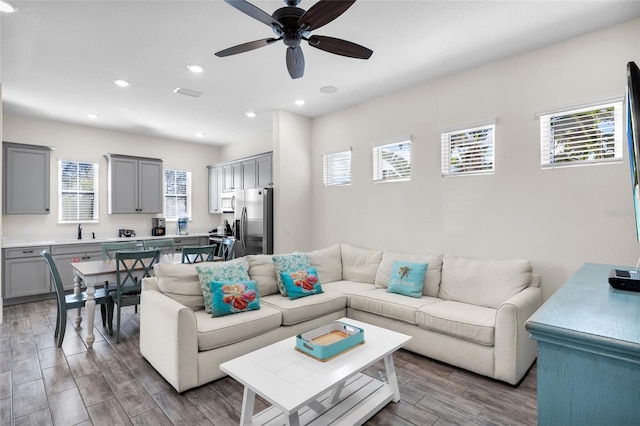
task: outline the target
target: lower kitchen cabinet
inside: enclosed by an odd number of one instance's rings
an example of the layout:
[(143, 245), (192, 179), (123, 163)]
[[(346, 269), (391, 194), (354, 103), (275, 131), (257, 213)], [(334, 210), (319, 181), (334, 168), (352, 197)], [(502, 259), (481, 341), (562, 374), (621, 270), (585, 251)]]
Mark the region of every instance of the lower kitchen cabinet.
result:
[(201, 246), (208, 245), (208, 237), (185, 237), (174, 237), (175, 250), (177, 254), (182, 251), (182, 247), (189, 246)]
[(101, 260), (101, 243), (94, 243), (92, 244), (81, 244), (59, 245), (52, 247), (51, 253), (57, 267), (65, 290), (73, 290), (74, 286), (74, 277), (73, 270), (71, 263), (97, 260)]
[(3, 249), (2, 277), (3, 283), (2, 287), (3, 291), (3, 299), (6, 305), (12, 299), (38, 295), (49, 294), (53, 292), (53, 288), (51, 284), (50, 273), (47, 265), (40, 253), (45, 249), (49, 249), (49, 246), (36, 246), (32, 247)]

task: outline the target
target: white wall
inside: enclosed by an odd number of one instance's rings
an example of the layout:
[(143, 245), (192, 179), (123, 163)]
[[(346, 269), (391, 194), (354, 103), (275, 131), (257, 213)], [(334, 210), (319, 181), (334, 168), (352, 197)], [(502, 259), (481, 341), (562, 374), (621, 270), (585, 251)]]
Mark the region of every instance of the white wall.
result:
[[(466, 256), (531, 259), (536, 272), (542, 274), (544, 297), (549, 297), (584, 261), (635, 265), (640, 253), (640, 246), (636, 239), (628, 161), (626, 146), (623, 162), (612, 165), (541, 170), (537, 112), (552, 107), (625, 94), (627, 61), (634, 60), (640, 63), (640, 21), (634, 21), (394, 94), (342, 111), (315, 119), (312, 126), (313, 208), (312, 232), (314, 248), (326, 247), (339, 241), (366, 247), (424, 253), (447, 253)], [(440, 132), (446, 128), (480, 122), (496, 118), (496, 172), (489, 176), (442, 178), (440, 172)], [(371, 146), (412, 134), (412, 177), (410, 182), (373, 184)], [(353, 146), (351, 186), (325, 188), (322, 184), (321, 154)]]
[[(3, 215), (2, 220), (3, 235), (8, 238), (33, 237), (40, 235), (75, 235), (78, 225), (58, 224), (58, 160), (96, 162), (99, 166), (99, 224), (83, 224), (85, 238), (90, 238), (91, 232), (95, 232), (97, 237), (116, 237), (119, 228), (127, 228), (136, 230), (137, 235), (150, 235), (151, 217), (162, 216), (149, 214), (107, 215), (107, 162), (104, 155), (108, 153), (157, 158), (164, 158), (164, 168), (192, 171), (192, 220), (189, 225), (190, 232), (206, 232), (220, 223), (220, 215), (208, 215), (208, 174), (206, 166), (219, 161), (219, 148), (213, 146), (148, 137), (139, 135), (80, 126), (24, 117), (4, 115), (3, 140), (19, 143), (50, 146), (54, 147), (51, 157), (51, 213), (47, 215)], [(167, 223), (167, 233), (175, 233), (176, 223)], [(32, 234), (25, 234), (25, 227), (32, 228)]]
[(220, 162), (232, 161), (268, 152), (273, 150), (273, 134), (272, 131), (260, 134), (241, 142), (225, 145), (220, 147)]

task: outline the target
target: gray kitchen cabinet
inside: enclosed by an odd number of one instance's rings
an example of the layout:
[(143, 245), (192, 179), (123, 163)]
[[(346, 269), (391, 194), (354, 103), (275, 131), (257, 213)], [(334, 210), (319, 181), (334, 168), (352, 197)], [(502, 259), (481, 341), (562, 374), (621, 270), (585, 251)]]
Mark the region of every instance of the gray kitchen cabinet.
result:
[(242, 189), (243, 187), (243, 183), (242, 164), (241, 162), (237, 162), (232, 164), (233, 176), (233, 189)]
[(108, 185), (108, 214), (151, 213), (163, 213), (163, 190), (164, 186), (163, 171), (163, 160), (157, 159), (134, 157), (111, 154), (107, 156), (109, 164), (108, 171)]
[(242, 166), (241, 162), (233, 162), (235, 163), (230, 163), (223, 166), (224, 183), (223, 187), (223, 191), (227, 192), (236, 190), (237, 189), (242, 189)]
[(101, 260), (101, 243), (89, 243), (87, 244), (78, 244), (60, 245), (52, 246), (51, 253), (57, 267), (65, 290), (73, 290), (74, 286), (74, 277), (73, 270), (71, 263), (87, 261)]
[(193, 246), (208, 245), (208, 237), (199, 237), (193, 236), (195, 237), (173, 237), (174, 241), (175, 249), (176, 253), (180, 253), (183, 247), (188, 246)]
[(273, 186), (272, 169), (272, 155), (271, 153), (256, 158), (256, 186), (259, 188), (269, 187)]
[(28, 145), (3, 142), (3, 214), (50, 214), (50, 148), (43, 146)]
[(256, 159), (251, 159), (245, 160), (241, 162), (242, 173), (243, 189), (247, 189), (256, 188)]
[(222, 213), (220, 202), (220, 194), (223, 189), (224, 172), (223, 167), (208, 166), (209, 184), (209, 213)]
[(11, 303), (9, 299), (48, 294), (53, 291), (51, 284), (50, 273), (47, 265), (40, 253), (45, 249), (49, 249), (49, 246), (35, 246), (30, 247), (3, 249), (2, 276), (3, 285), (2, 285), (4, 301)]

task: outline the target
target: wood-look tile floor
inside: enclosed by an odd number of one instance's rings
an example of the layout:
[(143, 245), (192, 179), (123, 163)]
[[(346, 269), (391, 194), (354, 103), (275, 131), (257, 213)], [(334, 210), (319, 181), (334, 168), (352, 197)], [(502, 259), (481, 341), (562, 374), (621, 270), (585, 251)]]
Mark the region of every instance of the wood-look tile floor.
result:
[[(0, 325), (0, 425), (223, 425), (238, 425), (243, 389), (239, 383), (227, 377), (179, 395), (138, 352), (139, 316), (132, 307), (124, 308), (121, 344), (103, 330), (98, 308), (96, 313), (95, 342), (93, 348), (88, 350), (83, 340), (86, 330), (75, 331), (71, 322), (77, 311), (70, 312), (63, 347), (58, 349), (53, 338), (56, 314), (55, 299), (4, 307), (4, 324)], [(537, 373), (535, 364), (517, 387), (477, 375), (400, 349), (394, 356), (402, 399), (398, 404), (390, 403), (365, 424), (377, 425), (535, 425), (537, 417), (536, 404)], [(379, 362), (366, 372), (375, 377), (383, 377), (384, 366)], [(264, 410), (266, 403), (260, 399), (256, 405), (256, 411)]]

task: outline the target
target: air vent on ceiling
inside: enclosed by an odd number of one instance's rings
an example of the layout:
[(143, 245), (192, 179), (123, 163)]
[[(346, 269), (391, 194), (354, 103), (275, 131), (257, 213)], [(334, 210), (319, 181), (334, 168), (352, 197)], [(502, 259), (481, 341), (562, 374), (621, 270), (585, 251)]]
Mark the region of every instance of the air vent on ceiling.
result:
[(187, 89), (180, 87), (178, 87), (172, 91), (175, 93), (193, 97), (198, 98), (202, 96), (202, 94), (203, 93), (192, 90)]

